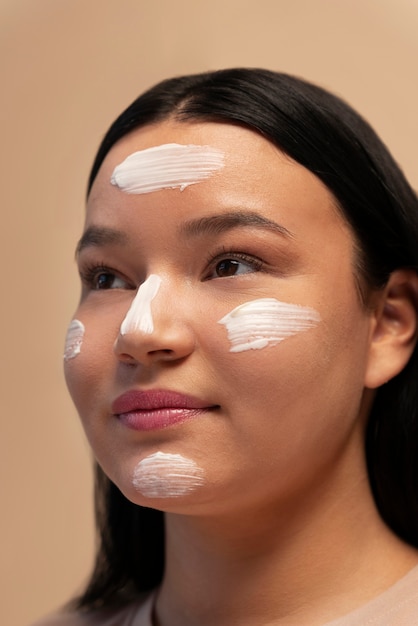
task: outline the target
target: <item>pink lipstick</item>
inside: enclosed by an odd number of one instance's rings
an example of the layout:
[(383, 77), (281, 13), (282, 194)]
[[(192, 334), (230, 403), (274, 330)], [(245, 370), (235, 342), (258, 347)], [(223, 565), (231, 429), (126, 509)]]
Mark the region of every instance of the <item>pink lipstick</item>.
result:
[(124, 425), (134, 430), (145, 431), (160, 429), (175, 425), (203, 414), (218, 407), (194, 397), (167, 390), (153, 390), (141, 391), (133, 390), (120, 395), (112, 404), (112, 412), (120, 421)]

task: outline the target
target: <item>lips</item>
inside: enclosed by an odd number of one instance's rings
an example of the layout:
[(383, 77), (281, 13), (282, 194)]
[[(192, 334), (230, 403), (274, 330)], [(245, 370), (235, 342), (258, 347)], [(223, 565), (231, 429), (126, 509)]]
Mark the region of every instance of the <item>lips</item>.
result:
[(165, 428), (199, 416), (218, 407), (194, 397), (167, 390), (155, 390), (141, 391), (133, 390), (125, 393), (118, 397), (112, 404), (112, 412), (120, 421), (124, 425), (131, 429), (143, 431)]

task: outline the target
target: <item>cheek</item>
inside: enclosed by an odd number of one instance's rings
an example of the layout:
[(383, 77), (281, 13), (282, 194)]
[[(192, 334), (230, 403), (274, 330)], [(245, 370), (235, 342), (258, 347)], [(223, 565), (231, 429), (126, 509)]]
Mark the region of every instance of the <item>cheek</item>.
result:
[(280, 301), (274, 298), (264, 298), (251, 301), (238, 306), (220, 320), (219, 324), (225, 325), (230, 343), (230, 352), (241, 352), (251, 350), (257, 350), (277, 345), (287, 338), (314, 327), (319, 324), (321, 318), (318, 312), (310, 307), (296, 305)]
[(79, 319), (73, 319), (69, 325), (66, 335), (63, 359), (64, 361), (64, 372), (67, 386), (73, 399), (77, 395), (76, 391), (78, 387), (77, 382), (77, 373), (82, 369), (82, 364), (84, 361), (84, 354), (85, 350), (82, 351), (85, 335), (85, 325)]
[(219, 369), (222, 373), (222, 379), (230, 391), (246, 401), (255, 413), (263, 411), (265, 407), (279, 403), (282, 408), (289, 404), (294, 403), (297, 396), (305, 393), (307, 389), (316, 384), (319, 366), (321, 368), (321, 356), (316, 349), (320, 332), (315, 330), (305, 333), (296, 334), (274, 345), (267, 345), (263, 348), (238, 352), (231, 352), (229, 342), (223, 342), (219, 355)]
[(274, 298), (264, 298), (247, 302), (240, 305), (222, 317), (218, 322), (222, 329), (222, 333), (217, 333), (217, 340), (214, 344), (219, 360), (219, 364), (225, 372), (226, 379), (235, 385), (249, 385), (248, 389), (256, 390), (259, 398), (260, 392), (264, 388), (270, 397), (278, 386), (283, 387), (282, 378), (294, 380), (295, 370), (301, 372), (311, 367), (316, 355), (315, 345), (318, 340), (317, 327), (322, 325), (320, 315), (314, 308), (281, 302)]
[[(85, 316), (81, 320), (74, 320), (70, 326), (70, 331), (67, 335), (66, 354), (71, 353), (70, 357), (64, 355), (64, 373), (68, 389), (75, 405), (82, 419), (88, 418), (90, 413), (94, 414), (100, 392), (109, 385), (114, 366), (114, 358), (113, 347), (116, 335), (112, 324), (110, 332), (105, 322), (101, 323), (98, 319), (92, 320)], [(83, 328), (82, 340), (75, 342), (72, 337), (73, 333), (72, 328), (77, 321), (77, 329), (81, 324)]]
[(353, 294), (352, 298), (342, 296), (339, 305), (321, 311), (321, 316), (314, 308), (282, 303), (273, 299), (252, 301), (235, 309), (219, 321), (226, 327), (222, 339), (218, 339), (215, 347), (223, 382), (256, 408), (260, 403), (266, 407), (272, 405), (285, 409), (291, 405), (300, 408), (302, 414), (306, 415), (310, 401), (317, 406), (324, 403), (328, 397), (330, 404), (346, 403), (352, 395), (354, 407), (361, 397), (364, 384), (364, 374), (367, 358), (369, 320)]
[(64, 354), (64, 362), (71, 360), (76, 357), (80, 354), (81, 348), (83, 342), (85, 331), (84, 325), (81, 321), (77, 319), (73, 319), (70, 324), (67, 330), (65, 341)]

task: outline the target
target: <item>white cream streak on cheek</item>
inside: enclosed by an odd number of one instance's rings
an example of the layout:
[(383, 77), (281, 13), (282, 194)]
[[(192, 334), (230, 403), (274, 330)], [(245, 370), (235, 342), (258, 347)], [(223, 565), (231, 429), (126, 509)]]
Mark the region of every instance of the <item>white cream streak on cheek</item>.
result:
[(154, 329), (151, 307), (151, 302), (156, 296), (162, 281), (160, 277), (156, 275), (150, 275), (146, 281), (140, 286), (128, 312), (122, 323), (119, 334), (124, 335), (140, 331), (146, 334), (151, 334)]
[(150, 498), (166, 498), (183, 496), (195, 490), (204, 483), (204, 471), (194, 461), (179, 454), (164, 453), (159, 451), (141, 460), (134, 469), (132, 482), (134, 487), (144, 496)]
[(173, 143), (150, 148), (133, 153), (114, 169), (110, 182), (126, 193), (135, 194), (143, 194), (165, 189), (171, 189), (178, 188), (182, 191), (189, 185), (195, 184), (208, 178), (216, 171), (223, 167), (224, 157), (222, 152), (209, 146), (201, 145), (182, 145)]
[(65, 341), (64, 358), (65, 361), (75, 358), (80, 352), (82, 343), (84, 338), (85, 328), (82, 322), (76, 319), (73, 319), (70, 324), (68, 328)]
[(226, 326), (228, 337), (231, 343), (230, 352), (239, 352), (254, 349), (259, 349), (269, 346), (274, 346), (288, 337), (316, 326), (320, 321), (320, 314), (312, 308), (281, 302), (273, 298), (266, 298), (247, 302), (235, 308), (218, 322)]

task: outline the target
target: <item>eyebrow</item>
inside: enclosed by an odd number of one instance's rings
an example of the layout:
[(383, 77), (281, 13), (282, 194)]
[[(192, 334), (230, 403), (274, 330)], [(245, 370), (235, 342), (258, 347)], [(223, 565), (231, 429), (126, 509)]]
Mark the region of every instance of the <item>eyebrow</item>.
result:
[(201, 218), (185, 222), (180, 228), (180, 233), (189, 237), (194, 237), (204, 235), (218, 235), (224, 232), (235, 228), (244, 227), (253, 227), (270, 230), (287, 238), (293, 238), (293, 233), (283, 226), (274, 221), (267, 218), (254, 211), (231, 211), (226, 213)]
[[(180, 229), (180, 234), (190, 237), (194, 237), (206, 235), (218, 235), (226, 231), (241, 227), (255, 227), (272, 231), (288, 238), (293, 237), (293, 233), (283, 226), (263, 216), (256, 212), (231, 211), (223, 214), (209, 216), (188, 221), (181, 225)], [(76, 257), (86, 248), (91, 246), (98, 247), (114, 244), (124, 245), (128, 242), (128, 238), (125, 233), (116, 229), (105, 227), (91, 226), (84, 233), (78, 243), (76, 249)]]
[(91, 226), (84, 233), (78, 243), (76, 249), (76, 256), (78, 256), (82, 250), (93, 245), (99, 247), (112, 244), (126, 244), (128, 239), (125, 233), (118, 230), (106, 227)]

